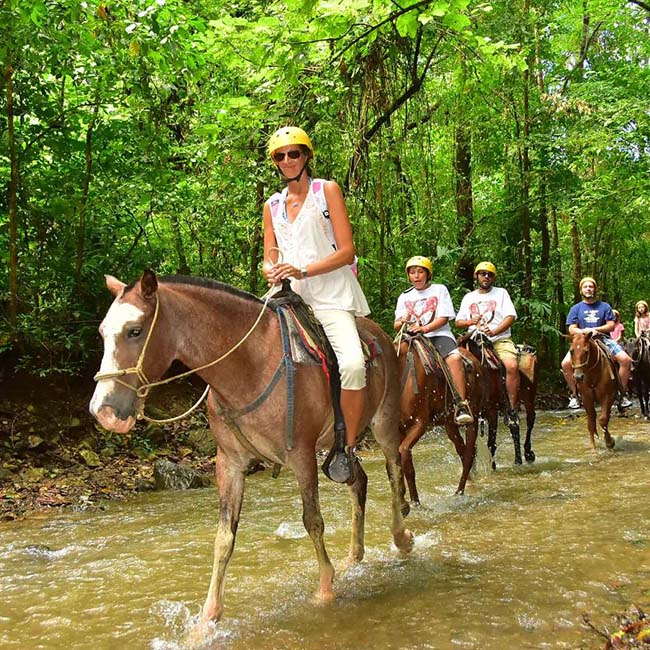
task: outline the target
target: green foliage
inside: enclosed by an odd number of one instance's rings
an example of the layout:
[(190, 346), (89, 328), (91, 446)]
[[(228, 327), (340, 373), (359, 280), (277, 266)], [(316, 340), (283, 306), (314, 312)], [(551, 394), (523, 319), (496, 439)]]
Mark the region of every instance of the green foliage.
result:
[[(105, 272), (129, 282), (145, 268), (215, 277), (261, 294), (261, 201), (279, 185), (264, 149), (269, 134), (281, 124), (294, 123), (307, 127), (317, 147), (315, 174), (337, 179), (346, 192), (360, 258), (360, 277), (376, 318), (390, 330), (395, 299), (406, 285), (402, 263), (414, 253), (429, 254), (435, 261), (437, 280), (448, 284), (456, 305), (470, 287), (466, 269), (478, 259), (492, 259), (500, 269), (499, 282), (511, 290), (521, 317), (515, 333), (557, 355), (563, 316), (573, 297), (573, 275), (579, 271), (597, 274), (606, 297), (626, 314), (637, 299), (647, 297), (650, 118), (648, 22), (641, 7), (609, 0), (482, 3), (465, 0), (430, 0), (400, 6), (387, 0), (302, 0), (217, 2), (169, 0), (119, 0), (111, 4), (45, 0), (9, 0), (0, 6), (1, 60), (12, 60), (15, 142), (19, 181), (16, 197), (19, 320), (15, 331), (5, 318), (0, 326), (0, 351), (14, 350), (21, 366), (43, 373), (58, 369), (73, 373), (95, 360), (98, 353), (96, 327), (110, 300), (102, 285)], [(11, 300), (7, 189), (0, 224), (0, 307), (5, 310)], [(458, 155), (462, 133), (471, 156), (471, 212), (461, 210)], [(0, 170), (11, 178), (5, 69)], [(572, 218), (577, 222), (581, 267), (574, 271)], [(551, 214), (557, 223), (557, 242), (552, 242)]]

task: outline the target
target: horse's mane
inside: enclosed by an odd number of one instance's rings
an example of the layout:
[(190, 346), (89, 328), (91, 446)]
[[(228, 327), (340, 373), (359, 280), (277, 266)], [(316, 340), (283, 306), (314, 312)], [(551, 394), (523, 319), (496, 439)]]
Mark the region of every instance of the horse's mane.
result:
[[(216, 291), (221, 291), (246, 300), (258, 303), (264, 302), (253, 294), (225, 283), (213, 279), (195, 276), (172, 275), (162, 276), (157, 278), (160, 283), (165, 284), (185, 284), (205, 288)], [(139, 280), (135, 280), (124, 290), (127, 291), (134, 287)]]

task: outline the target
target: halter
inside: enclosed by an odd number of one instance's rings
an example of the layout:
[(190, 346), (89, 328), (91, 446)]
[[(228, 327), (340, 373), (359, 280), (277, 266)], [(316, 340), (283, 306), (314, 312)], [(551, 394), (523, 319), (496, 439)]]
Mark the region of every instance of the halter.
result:
[[(111, 372), (98, 373), (93, 377), (96, 382), (111, 379), (135, 392), (137, 397), (144, 401), (151, 388), (169, 383), (178, 379), (183, 378), (215, 365), (225, 359), (242, 345), (257, 327), (266, 309), (270, 296), (270, 291), (266, 296), (260, 312), (252, 326), (239, 342), (234, 345), (230, 350), (218, 358), (206, 364), (160, 381), (150, 383), (143, 370), (144, 359), (159, 313), (159, 298), (157, 293), (154, 314), (150, 328), (135, 366)], [(208, 394), (210, 387), (209, 383), (198, 401), (183, 414), (175, 417), (161, 420), (152, 419), (144, 414), (144, 404), (136, 408), (138, 419), (144, 419), (156, 423), (169, 423), (185, 417), (198, 407)], [(135, 387), (119, 378), (132, 374), (136, 375), (141, 382), (141, 386)]]

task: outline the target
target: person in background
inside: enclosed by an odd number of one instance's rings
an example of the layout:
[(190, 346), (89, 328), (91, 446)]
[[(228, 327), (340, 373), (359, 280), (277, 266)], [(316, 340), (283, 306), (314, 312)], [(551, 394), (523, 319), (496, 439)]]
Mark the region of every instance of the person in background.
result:
[(463, 297), (455, 321), (456, 326), (462, 329), (477, 330), (489, 339), (497, 356), (505, 368), (505, 384), (510, 408), (508, 416), (510, 422), (517, 422), (518, 399), (520, 382), (517, 349), (511, 337), (511, 327), (517, 318), (517, 313), (508, 292), (505, 288), (494, 286), (496, 275), (496, 266), (487, 260), (476, 265), (474, 275), (478, 287)]
[(467, 402), (463, 361), (456, 344), (455, 338), (449, 325), (449, 320), (454, 317), (455, 313), (449, 291), (445, 285), (432, 283), (433, 264), (429, 258), (418, 255), (407, 260), (405, 270), (412, 286), (401, 294), (398, 298), (395, 314), (394, 330), (399, 331), (404, 325), (408, 334), (422, 334), (432, 343), (440, 354), (442, 363), (448, 368), (448, 373), (442, 368), (445, 377), (451, 376), (450, 389), (454, 395), (455, 421), (459, 426), (471, 424), (474, 420)]
[(614, 341), (619, 342), (622, 340), (625, 327), (621, 321), (620, 312), (613, 308), (612, 312), (614, 316), (614, 328), (611, 333), (611, 337)]
[(643, 332), (650, 333), (650, 316), (648, 308), (648, 303), (644, 300), (639, 300), (635, 306), (635, 312), (634, 325), (635, 337), (639, 337)]
[[(633, 405), (626, 395), (631, 369), (631, 359), (619, 344), (613, 340), (610, 334), (614, 328), (614, 316), (610, 304), (596, 299), (597, 285), (596, 280), (591, 277), (583, 277), (579, 284), (579, 290), (582, 297), (582, 301), (573, 305), (567, 317), (566, 323), (570, 335), (591, 333), (600, 336), (614, 358), (618, 363), (618, 372), (623, 393), (619, 399), (619, 406), (624, 409)], [(576, 409), (580, 408), (570, 355), (568, 351), (561, 363), (562, 371), (570, 391), (569, 408)]]

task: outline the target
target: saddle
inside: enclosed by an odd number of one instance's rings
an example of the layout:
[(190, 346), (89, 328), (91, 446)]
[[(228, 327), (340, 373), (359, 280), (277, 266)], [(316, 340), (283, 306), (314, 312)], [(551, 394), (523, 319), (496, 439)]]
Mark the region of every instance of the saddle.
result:
[[(289, 280), (283, 280), (281, 289), (267, 303), (278, 315), (283, 340), (284, 352), (288, 363), (316, 364), (321, 366), (329, 380), (331, 400), (334, 414), (334, 443), (321, 468), (328, 478), (335, 480), (329, 469), (339, 474), (339, 462), (346, 455), (345, 446), (345, 424), (340, 404), (341, 385), (337, 359), (323, 328), (311, 309), (298, 294), (291, 289)], [(381, 348), (378, 341), (364, 329), (358, 327), (361, 342), (367, 365), (381, 354)], [(288, 392), (289, 411), (293, 412), (293, 384)], [(293, 447), (293, 440), (287, 437), (287, 449)], [(350, 475), (349, 480), (342, 481), (337, 477), (337, 482), (350, 482), (354, 479)]]
[[(403, 341), (408, 344), (407, 359), (401, 379), (401, 387), (403, 388), (409, 375), (413, 377), (414, 394), (418, 394), (418, 389), (413, 358), (414, 351), (418, 356), (427, 375), (432, 373), (439, 369), (443, 374), (453, 397), (454, 403), (459, 403), (461, 399), (457, 391), (447, 365), (438, 350), (428, 337), (421, 334), (412, 334), (406, 332), (398, 334), (395, 338), (393, 342), (398, 345)], [(463, 363), (467, 369), (471, 369), (471, 362), (462, 356)]]

